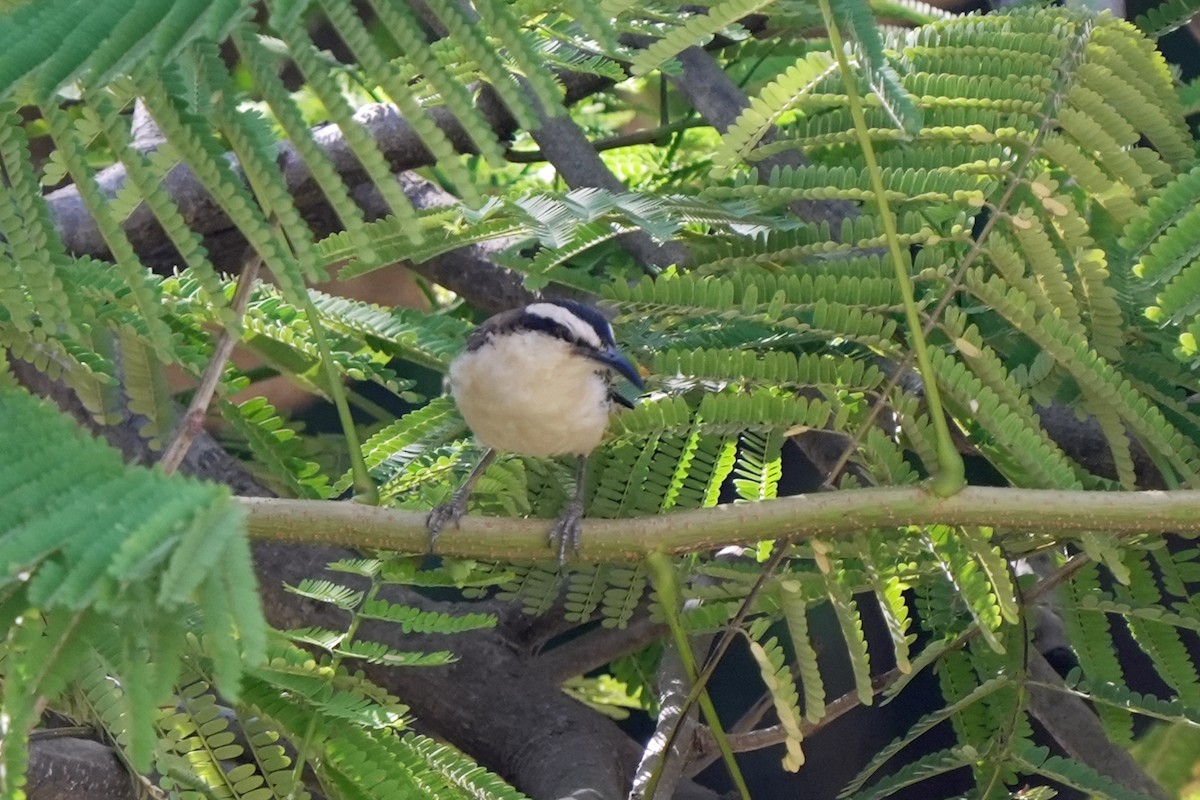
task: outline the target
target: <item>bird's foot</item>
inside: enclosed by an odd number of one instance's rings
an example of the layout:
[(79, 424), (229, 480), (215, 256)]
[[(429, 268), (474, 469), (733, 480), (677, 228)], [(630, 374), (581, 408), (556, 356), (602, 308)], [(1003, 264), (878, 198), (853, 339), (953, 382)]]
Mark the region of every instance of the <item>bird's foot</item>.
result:
[(449, 502), (437, 506), (430, 511), (426, 519), (426, 526), (429, 533), (429, 551), (434, 552), (438, 536), (441, 531), (448, 523), (453, 523), (457, 529), (461, 517), (465, 515), (467, 504), (467, 497), (456, 494)]
[(571, 502), (551, 528), (548, 538), (549, 544), (552, 550), (556, 551), (560, 567), (566, 563), (568, 552), (577, 556), (580, 552), (581, 522), (583, 514), (582, 503)]

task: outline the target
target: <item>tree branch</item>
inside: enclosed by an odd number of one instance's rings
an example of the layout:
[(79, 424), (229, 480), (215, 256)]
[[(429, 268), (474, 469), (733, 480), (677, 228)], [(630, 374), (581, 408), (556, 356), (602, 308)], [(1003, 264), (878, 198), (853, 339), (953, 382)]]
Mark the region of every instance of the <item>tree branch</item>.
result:
[(29, 747), (29, 760), (25, 793), (32, 800), (133, 800), (137, 795), (129, 772), (111, 748), (97, 741), (73, 737), (38, 738), (31, 740)]
[(596, 628), (542, 654), (537, 661), (537, 668), (551, 680), (558, 682), (599, 669), (617, 658), (637, 651), (662, 637), (667, 631), (665, 624), (652, 620), (648, 614), (642, 614), (620, 629)]
[[(584, 520), (581, 561), (632, 561), (653, 550), (678, 553), (707, 550), (719, 546), (752, 544), (765, 539), (799, 539), (853, 534), (872, 529), (934, 524), (991, 526), (1001, 530), (1077, 533), (1091, 531), (1200, 533), (1200, 490), (1116, 492), (970, 487), (949, 498), (937, 498), (919, 486), (864, 489), (797, 495), (762, 503), (733, 504), (634, 519)], [(427, 550), (428, 538), (424, 513), (324, 501), (242, 498), (251, 535), (260, 540), (320, 543), (418, 553)], [(545, 520), (471, 516), (462, 518), (461, 526), (441, 532), (438, 551), (452, 556), (499, 559), (551, 558), (545, 546)]]
[(1033, 716), (1062, 747), (1069, 756), (1126, 787), (1147, 796), (1167, 800), (1168, 794), (1146, 774), (1128, 751), (1110, 741), (1099, 720), (1083, 699), (1069, 692), (1062, 679), (1037, 649), (1030, 649), (1027, 663), (1030, 678), (1029, 691), (1029, 709)]
[[(698, 725), (699, 708), (695, 706), (686, 707), (690, 686), (684, 662), (673, 642), (665, 647), (656, 679), (659, 698), (659, 712), (654, 732), (644, 750), (633, 779), (628, 800), (652, 800), (672, 797), (678, 784), (684, 779), (684, 771), (689, 764)], [(646, 795), (651, 779), (657, 770), (659, 777), (653, 798)], [(672, 740), (670, 734), (678, 727), (680, 733)], [(710, 642), (712, 637), (704, 637), (704, 642)]]
[[(358, 109), (353, 119), (372, 139), (392, 169), (397, 173), (432, 165), (435, 161), (411, 126), (391, 104), (371, 104)], [(110, 256), (107, 245), (74, 184), (50, 193), (46, 198), (50, 214), (67, 250), (76, 255)], [(179, 165), (164, 178), (162, 185), (194, 231), (209, 237), (235, 228), (188, 166)], [(142, 203), (127, 218), (122, 226), (140, 258), (149, 265), (171, 268), (180, 260), (148, 207)], [(326, 201), (303, 159), (289, 141), (278, 143), (276, 161), (296, 206), (306, 217), (323, 209)], [(313, 138), (340, 177), (350, 186), (368, 183), (367, 176), (336, 125), (326, 124), (313, 128)], [(516, 122), (490, 86), (483, 86), (479, 93), (478, 108), (499, 139), (508, 139), (517, 128)], [(562, 74), (567, 105), (612, 85), (609, 79), (581, 73)], [(447, 108), (430, 109), (429, 115), (461, 153), (475, 153), (473, 142)], [(114, 164), (95, 175), (99, 187), (109, 199), (115, 197), (125, 183), (127, 175), (123, 164)], [(221, 248), (240, 254), (245, 242), (235, 247)]]
[[(646, 144), (663, 144), (672, 134), (698, 127), (705, 126), (692, 120), (683, 120), (651, 128), (643, 129), (597, 141), (591, 143), (592, 149), (598, 152)], [(540, 163), (550, 160), (541, 150), (520, 150), (508, 149), (505, 154), (506, 159), (515, 163)]]

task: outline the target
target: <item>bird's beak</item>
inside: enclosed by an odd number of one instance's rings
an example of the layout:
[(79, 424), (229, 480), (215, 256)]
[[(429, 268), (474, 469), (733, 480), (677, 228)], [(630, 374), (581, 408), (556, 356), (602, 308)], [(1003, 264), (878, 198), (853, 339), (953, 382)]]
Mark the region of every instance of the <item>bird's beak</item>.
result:
[(644, 389), (644, 382), (636, 366), (614, 347), (610, 347), (604, 350), (589, 354), (592, 358), (624, 376), (630, 383), (640, 390)]

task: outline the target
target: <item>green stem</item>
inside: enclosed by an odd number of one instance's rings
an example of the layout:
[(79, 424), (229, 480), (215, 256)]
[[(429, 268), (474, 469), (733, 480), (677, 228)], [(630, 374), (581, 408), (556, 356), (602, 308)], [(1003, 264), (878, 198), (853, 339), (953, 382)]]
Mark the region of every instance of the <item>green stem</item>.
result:
[[(970, 487), (949, 498), (939, 498), (922, 487), (910, 486), (823, 492), (780, 498), (769, 503), (730, 504), (628, 520), (586, 519), (583, 523), (581, 561), (629, 562), (651, 551), (683, 553), (731, 545), (752, 545), (763, 539), (781, 538), (793, 542), (819, 537), (854, 536), (865, 530), (882, 529), (900, 534), (911, 525), (955, 525), (986, 526), (999, 532), (999, 542), (1024, 540), (1023, 530), (1044, 534), (1080, 534), (1091, 531), (1145, 534), (1168, 531), (1180, 534), (1200, 534), (1200, 490), (1121, 492)], [(324, 501), (245, 497), (236, 499), (246, 512), (247, 529), (252, 538), (423, 553), (428, 549), (427, 513)], [(470, 515), (440, 533), (439, 549), (443, 554), (466, 558), (535, 559), (545, 556), (545, 532), (542, 520)]]
[(378, 489), (370, 477), (362, 453), (361, 446), (346, 396), (341, 376), (336, 369), (319, 314), (309, 295), (305, 293), (303, 297), (303, 305), (305, 313), (313, 332), (329, 387), (330, 395), (336, 408), (348, 449), (358, 500), (369, 505), (377, 505), (379, 501)]
[(379, 421), (395, 419), (395, 414), (377, 403), (371, 400), (359, 391), (347, 390), (347, 399), (350, 404)]
[[(743, 800), (750, 800), (750, 794), (709, 694), (698, 681), (698, 667), (679, 614), (680, 598), (674, 566), (669, 557), (660, 552), (647, 553), (646, 561), (659, 601), (690, 684), (693, 688), (692, 693), (699, 689), (698, 702), (733, 781)], [(653, 800), (662, 771), (670, 752), (669, 744), (663, 750), (662, 756), (647, 785), (645, 796), (648, 800)], [(690, 703), (685, 702), (680, 710), (681, 716), (687, 714)]]
[(894, 217), (887, 200), (880, 169), (876, 160), (858, 89), (829, 0), (819, 0), (831, 47), (840, 69), (849, 107), (881, 217), (895, 274), (902, 296), (911, 345), (915, 353), (919, 371), (924, 379), (924, 391), (937, 442), (938, 473), (929, 482), (929, 489), (938, 497), (949, 497), (960, 491), (965, 484), (965, 470), (962, 458), (954, 444), (942, 405), (909, 273), (902, 254)]
[[(360, 613), (366, 604), (374, 600), (383, 584), (375, 574), (370, 587), (352, 613), (346, 632), (341, 638), (337, 647), (331, 651), (330, 671), (331, 681), (336, 679), (337, 671), (344, 659), (343, 651), (346, 645), (353, 641), (362, 620)], [(297, 747), (296, 763), (293, 769), (293, 783), (286, 800), (295, 800), (298, 791), (303, 788), (303, 773), (320, 718), (320, 714), (314, 709), (301, 742)]]

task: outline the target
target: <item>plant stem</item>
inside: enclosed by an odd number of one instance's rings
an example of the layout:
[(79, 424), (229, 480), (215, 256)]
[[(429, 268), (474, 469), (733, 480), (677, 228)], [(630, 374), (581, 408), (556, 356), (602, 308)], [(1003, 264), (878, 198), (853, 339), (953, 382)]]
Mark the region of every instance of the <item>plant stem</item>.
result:
[[(216, 392), (226, 365), (239, 339), (240, 332), (225, 327), (220, 333), (214, 346), (212, 355), (199, 384), (179, 425), (175, 436), (159, 462), (160, 467), (168, 474), (172, 474), (180, 466), (196, 436), (202, 428), (208, 407)], [(262, 263), (262, 258), (255, 254), (247, 260), (238, 279), (231, 306), (240, 326), (251, 293), (256, 283)]]
[(347, 445), (358, 501), (373, 506), (379, 503), (378, 490), (369, 474), (363, 458), (361, 445), (346, 396), (345, 388), (334, 363), (319, 313), (306, 291), (303, 296), (303, 308), (313, 332), (329, 387), (329, 392), (337, 411)]
[(818, 0), (828, 32), (831, 48), (838, 62), (858, 140), (861, 147), (887, 240), (889, 251), (904, 305), (911, 346), (916, 355), (919, 371), (924, 381), (925, 395), (937, 443), (938, 473), (933, 476), (928, 485), (931, 491), (939, 497), (950, 497), (965, 486), (965, 467), (951, 436), (940, 398), (940, 393), (930, 359), (910, 276), (901, 251), (894, 217), (887, 200), (880, 169), (876, 160), (858, 89), (829, 0)]
[[(997, 542), (1019, 539), (1024, 530), (1045, 534), (1102, 531), (1131, 534), (1200, 533), (1200, 490), (1121, 492), (968, 487), (951, 498), (939, 498), (923, 487), (908, 486), (824, 492), (780, 498), (769, 503), (728, 504), (710, 508), (622, 520), (589, 519), (583, 522), (581, 561), (633, 561), (652, 551), (683, 553), (730, 545), (752, 545), (766, 538), (799, 541), (811, 538), (849, 536), (878, 528), (904, 535), (903, 528), (912, 525), (976, 525), (998, 530)], [(358, 503), (244, 497), (238, 499), (246, 511), (249, 532), (253, 538), (424, 553), (429, 543), (424, 512), (377, 508)], [(539, 519), (469, 516), (442, 532), (438, 549), (446, 556), (503, 559), (545, 559), (544, 525)]]
[[(741, 773), (710, 696), (699, 679), (697, 664), (679, 615), (680, 599), (674, 567), (669, 557), (659, 552), (647, 553), (646, 562), (665, 617), (686, 674), (693, 687), (689, 694), (698, 694), (698, 702), (733, 781), (743, 800), (750, 800), (749, 790)], [(652, 800), (664, 765), (671, 752), (671, 745), (669, 741), (663, 750), (662, 759), (648, 782), (645, 797)], [(675, 727), (681, 724), (689, 709), (689, 704), (685, 701)]]

